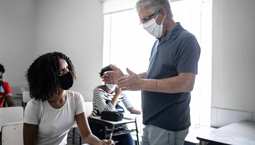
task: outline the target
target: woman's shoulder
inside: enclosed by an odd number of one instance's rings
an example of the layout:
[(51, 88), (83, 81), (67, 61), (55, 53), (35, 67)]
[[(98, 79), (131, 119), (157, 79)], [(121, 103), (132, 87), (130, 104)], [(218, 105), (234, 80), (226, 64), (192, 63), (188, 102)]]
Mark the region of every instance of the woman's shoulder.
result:
[(42, 104), (42, 101), (38, 100), (37, 100), (34, 98), (33, 98), (29, 100), (27, 104), (28, 105), (33, 105), (37, 106)]
[(34, 98), (31, 99), (31, 101), (30, 99), (26, 105), (25, 110), (29, 110), (38, 111), (38, 109), (42, 108), (43, 102), (39, 100), (37, 100)]
[(66, 90), (67, 97), (68, 96), (81, 96), (82, 94), (80, 92), (71, 90)]
[(79, 100), (83, 98), (83, 95), (79, 92), (71, 90), (67, 90), (66, 93), (68, 99), (72, 101), (73, 100), (77, 100), (78, 99)]

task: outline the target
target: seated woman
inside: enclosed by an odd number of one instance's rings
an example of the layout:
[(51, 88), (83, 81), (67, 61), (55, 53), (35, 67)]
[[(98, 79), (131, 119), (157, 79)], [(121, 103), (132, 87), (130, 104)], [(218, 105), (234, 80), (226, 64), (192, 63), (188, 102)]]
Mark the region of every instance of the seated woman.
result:
[[(93, 102), (93, 111), (91, 115), (96, 116), (100, 115), (103, 111), (122, 111), (124, 110), (120, 104), (123, 103), (124, 105), (130, 113), (136, 114), (140, 114), (141, 112), (140, 111), (135, 109), (124, 94), (122, 93), (120, 88), (116, 87), (118, 86), (114, 84), (106, 84), (104, 81), (104, 84), (99, 86), (94, 89)], [(133, 141), (130, 135), (131, 134), (122, 134), (124, 135), (113, 136), (113, 141), (117, 141), (117, 145), (133, 145)], [(104, 133), (99, 131), (103, 126), (101, 126), (97, 124), (91, 119), (92, 120), (89, 120), (91, 128), (93, 133), (100, 138), (104, 138)], [(103, 67), (100, 73), (100, 74), (101, 79), (103, 75), (106, 71), (110, 71), (112, 70), (110, 66)]]
[(30, 94), (32, 99), (28, 103), (25, 109), (24, 120), (24, 126), (23, 130), (24, 134), (24, 145), (67, 145), (67, 134), (74, 124), (76, 120), (81, 136), (85, 142), (91, 145), (109, 145), (113, 142), (109, 140), (101, 140), (99, 139), (91, 133), (87, 120), (86, 114), (84, 112), (84, 107), (83, 98), (80, 93), (69, 90), (72, 87), (75, 76), (74, 68), (72, 63), (70, 59), (65, 55), (59, 52), (54, 52), (45, 54), (36, 59), (29, 68), (27, 72), (27, 78), (29, 86)]
[(3, 65), (1, 63), (0, 65), (0, 108), (3, 107), (10, 107), (15, 106), (14, 102), (12, 98), (12, 91), (11, 87), (8, 82), (3, 80), (3, 74), (5, 73), (5, 69)]

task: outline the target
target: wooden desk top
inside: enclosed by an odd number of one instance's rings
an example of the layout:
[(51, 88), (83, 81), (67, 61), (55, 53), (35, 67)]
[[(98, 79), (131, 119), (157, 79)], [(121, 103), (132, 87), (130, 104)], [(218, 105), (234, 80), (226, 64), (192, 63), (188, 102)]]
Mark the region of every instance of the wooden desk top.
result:
[(255, 122), (247, 121), (243, 121), (239, 122), (230, 124), (218, 129), (214, 130), (213, 131), (201, 134), (199, 134), (197, 138), (200, 140), (205, 141), (210, 141), (224, 144), (239, 145), (255, 145)]

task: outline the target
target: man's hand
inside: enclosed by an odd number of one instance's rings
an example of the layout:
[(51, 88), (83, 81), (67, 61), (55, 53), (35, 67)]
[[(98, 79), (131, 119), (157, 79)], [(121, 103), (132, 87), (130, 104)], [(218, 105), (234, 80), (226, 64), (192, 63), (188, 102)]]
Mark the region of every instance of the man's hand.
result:
[(118, 86), (123, 90), (130, 90), (132, 91), (141, 90), (142, 80), (139, 76), (140, 75), (138, 75), (127, 68), (127, 71), (129, 75), (121, 77), (118, 81)]
[(104, 82), (106, 83), (113, 84), (117, 84), (118, 80), (122, 77), (124, 76), (123, 72), (117, 67), (114, 65), (110, 65), (110, 67), (114, 70), (105, 72), (103, 76), (102, 77)]

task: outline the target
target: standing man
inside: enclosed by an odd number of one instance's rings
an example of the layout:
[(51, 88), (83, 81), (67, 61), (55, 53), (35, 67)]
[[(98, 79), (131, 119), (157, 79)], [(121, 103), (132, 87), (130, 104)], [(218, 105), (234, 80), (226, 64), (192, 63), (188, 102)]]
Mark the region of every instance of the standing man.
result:
[(137, 3), (137, 9), (140, 20), (145, 30), (158, 39), (154, 43), (151, 53), (149, 69), (142, 74), (137, 74), (128, 69), (127, 68), (128, 75), (124, 75), (118, 67), (112, 66), (114, 70), (105, 73), (104, 77), (105, 81), (113, 82), (117, 82), (120, 88), (124, 90), (142, 90), (143, 123), (145, 124), (142, 145), (183, 145), (190, 125), (190, 110), (189, 106), (191, 97), (190, 94), (193, 88), (198, 67), (198, 62), (200, 54), (200, 47), (195, 37), (181, 26), (180, 23), (175, 23), (168, 0), (139, 0)]

